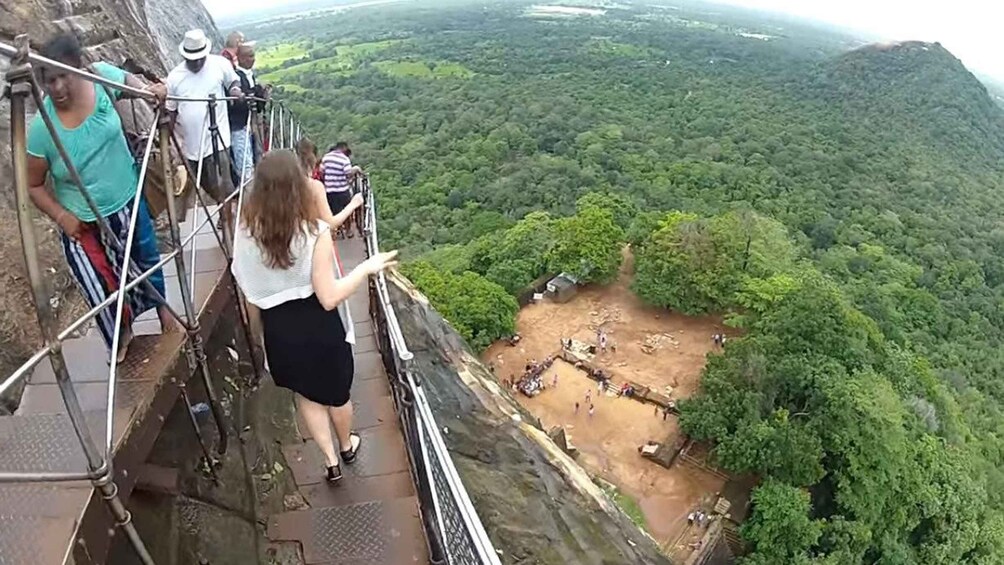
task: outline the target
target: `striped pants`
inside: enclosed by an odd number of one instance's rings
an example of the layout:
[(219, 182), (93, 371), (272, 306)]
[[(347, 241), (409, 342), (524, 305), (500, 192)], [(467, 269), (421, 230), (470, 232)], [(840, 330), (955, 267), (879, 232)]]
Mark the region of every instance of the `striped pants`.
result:
[[(106, 242), (96, 223), (85, 223), (79, 240), (74, 240), (63, 234), (61, 238), (63, 250), (72, 273), (88, 304), (93, 308), (118, 289), (122, 265), (124, 261), (122, 252)], [(141, 200), (132, 247), (131, 259), (137, 269), (130, 272), (130, 280), (152, 267), (160, 260), (156, 236), (145, 200)], [(128, 293), (123, 314), (123, 327), (128, 328), (139, 315), (160, 305), (157, 298), (147, 291), (142, 284)], [(131, 203), (105, 218), (116, 237), (121, 243), (120, 248), (124, 247), (127, 238), (132, 212)], [(115, 302), (96, 315), (96, 322), (110, 351), (115, 327)], [(162, 296), (166, 296), (163, 271), (157, 270), (147, 279)]]

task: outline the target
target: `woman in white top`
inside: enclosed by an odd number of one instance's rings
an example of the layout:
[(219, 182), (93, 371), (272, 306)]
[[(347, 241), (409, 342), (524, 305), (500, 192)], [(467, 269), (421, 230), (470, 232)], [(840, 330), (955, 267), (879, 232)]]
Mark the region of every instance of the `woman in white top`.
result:
[(334, 484), (342, 476), (328, 421), (335, 426), (342, 462), (352, 463), (360, 446), (361, 438), (352, 431), (352, 408), (350, 396), (354, 368), (352, 354), (353, 332), (346, 300), (371, 276), (393, 265), (396, 252), (382, 253), (369, 258), (343, 277), (338, 276), (330, 223), (337, 222), (325, 205), (321, 207), (296, 156), (290, 150), (267, 153), (256, 169), (254, 188), (246, 194), (235, 242), (233, 272), (248, 301), (260, 311), (267, 359), (274, 382), (295, 392), (298, 409), (309, 430), (325, 456), (328, 480)]

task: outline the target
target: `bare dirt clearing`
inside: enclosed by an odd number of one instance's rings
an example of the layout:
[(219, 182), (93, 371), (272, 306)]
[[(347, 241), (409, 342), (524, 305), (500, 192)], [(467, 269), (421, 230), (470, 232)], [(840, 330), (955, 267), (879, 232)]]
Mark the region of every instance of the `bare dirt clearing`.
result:
[[(608, 481), (638, 502), (648, 525), (648, 530), (670, 554), (676, 554), (697, 536), (687, 529), (687, 515), (701, 503), (712, 504), (715, 492), (720, 491), (725, 481), (691, 466), (678, 463), (669, 470), (641, 458), (637, 448), (649, 440), (662, 442), (679, 434), (676, 418), (670, 415), (665, 421), (652, 405), (610, 395), (598, 396), (596, 383), (569, 364), (559, 360), (543, 375), (547, 389), (533, 399), (513, 392), (520, 403), (541, 420), (546, 430), (558, 424), (565, 427), (572, 443), (580, 450), (579, 460), (588, 471)], [(596, 355), (595, 364), (611, 373), (615, 387), (627, 379), (666, 393), (666, 386), (673, 387), (672, 398), (685, 398), (697, 390), (706, 355), (715, 348), (711, 335), (725, 331), (719, 317), (690, 317), (645, 305), (629, 291), (630, 276), (624, 273), (616, 284), (604, 287), (585, 287), (565, 305), (546, 301), (524, 307), (517, 316), (517, 330), (523, 339), (515, 346), (496, 342), (481, 357), (493, 366), (499, 379), (518, 378), (528, 360), (541, 360), (559, 351), (561, 338), (571, 338), (596, 344), (596, 330), (601, 326), (614, 350)], [(588, 416), (587, 390), (596, 409), (592, 417)], [(558, 387), (551, 387), (555, 373), (558, 377)], [(642, 349), (655, 346), (650, 354)], [(576, 414), (575, 402), (581, 405)]]

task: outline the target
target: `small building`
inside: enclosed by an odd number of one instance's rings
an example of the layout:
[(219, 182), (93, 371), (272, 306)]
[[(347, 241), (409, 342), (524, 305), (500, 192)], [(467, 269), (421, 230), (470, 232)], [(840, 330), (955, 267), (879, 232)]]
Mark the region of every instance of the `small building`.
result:
[(554, 300), (559, 303), (564, 303), (569, 301), (577, 293), (577, 279), (567, 273), (561, 273), (549, 281), (546, 287), (548, 295)]

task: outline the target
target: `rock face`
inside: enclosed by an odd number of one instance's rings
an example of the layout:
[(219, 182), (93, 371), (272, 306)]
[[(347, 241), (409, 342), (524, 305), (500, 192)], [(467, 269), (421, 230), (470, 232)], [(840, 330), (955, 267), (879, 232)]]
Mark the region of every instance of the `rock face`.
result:
[(503, 555), (503, 563), (558, 565), (669, 564), (653, 540), (630, 521), (590, 479), (584, 470), (557, 447), (545, 433), (528, 423), (533, 420), (495, 381), (462, 340), (406, 280), (395, 278), (390, 290), (407, 343), (415, 355), (413, 372), (420, 377), (441, 429), (446, 428), (445, 438), (455, 463), (491, 539)]
[(202, 5), (200, 0), (145, 0), (145, 11), (149, 38), (154, 44), (168, 69), (181, 60), (178, 54), (177, 47), (186, 31), (197, 28), (203, 29), (213, 41), (214, 51), (217, 52), (222, 49), (223, 40), (212, 18)]

